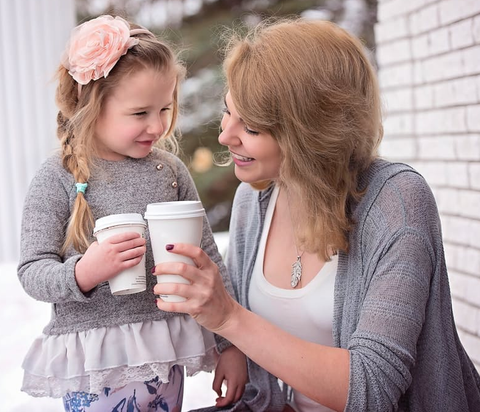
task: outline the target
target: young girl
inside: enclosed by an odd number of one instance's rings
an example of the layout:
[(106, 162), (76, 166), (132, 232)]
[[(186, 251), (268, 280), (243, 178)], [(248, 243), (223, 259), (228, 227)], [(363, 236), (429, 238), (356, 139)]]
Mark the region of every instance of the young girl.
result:
[[(212, 370), (215, 365), (215, 349), (226, 356), (229, 368), (218, 365), (215, 390), (221, 395), (220, 386), (224, 378), (228, 380), (228, 396), (219, 401), (219, 405), (238, 399), (243, 390), (246, 368), (243, 356), (225, 340), (204, 330), (189, 316), (158, 311), (153, 290), (156, 278), (148, 275), (146, 292), (113, 297), (107, 281), (123, 270), (138, 264), (145, 254), (148, 272), (154, 265), (150, 242), (134, 233), (116, 235), (99, 244), (91, 237), (95, 219), (113, 214), (145, 212), (147, 204), (161, 201), (198, 200), (198, 195), (187, 169), (177, 157), (155, 146), (168, 142), (175, 148), (174, 132), (178, 111), (178, 85), (184, 74), (184, 69), (170, 49), (147, 30), (130, 24), (120, 17), (102, 16), (75, 27), (57, 76), (58, 136), (61, 142), (61, 153), (54, 155), (44, 163), (32, 182), (25, 200), (18, 276), (27, 293), (36, 299), (52, 303), (52, 318), (40, 337), (33, 344), (23, 364), (25, 372), (22, 390), (33, 396), (63, 397), (66, 411), (181, 410), (183, 394), (183, 365), (189, 374), (202, 370)], [(227, 288), (231, 288), (209, 226), (205, 219), (202, 243), (203, 250), (220, 266)], [(244, 378), (229, 377), (228, 372), (232, 363), (245, 371)]]

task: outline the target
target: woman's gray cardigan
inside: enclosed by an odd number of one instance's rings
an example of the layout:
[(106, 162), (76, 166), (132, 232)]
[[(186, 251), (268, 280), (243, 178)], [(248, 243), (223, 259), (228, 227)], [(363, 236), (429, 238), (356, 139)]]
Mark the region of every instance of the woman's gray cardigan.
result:
[[(352, 208), (355, 225), (349, 236), (349, 254), (340, 252), (335, 286), (333, 330), (334, 346), (350, 350), (350, 376), (346, 411), (420, 411), (451, 412), (480, 411), (480, 378), (459, 340), (454, 323), (439, 217), (433, 195), (425, 180), (415, 171), (406, 165), (377, 160), (360, 179), (360, 186), (368, 188), (360, 203)], [(243, 306), (249, 308), (248, 291), (271, 191), (256, 191), (246, 184), (240, 184), (234, 202), (230, 231), (231, 236), (227, 259), (227, 267), (238, 299)], [(285, 399), (275, 378), (250, 360), (248, 364), (250, 381), (242, 400), (232, 410), (271, 411), (282, 411)], [(256, 340), (252, 335), (252, 341), (259, 345), (269, 344)]]

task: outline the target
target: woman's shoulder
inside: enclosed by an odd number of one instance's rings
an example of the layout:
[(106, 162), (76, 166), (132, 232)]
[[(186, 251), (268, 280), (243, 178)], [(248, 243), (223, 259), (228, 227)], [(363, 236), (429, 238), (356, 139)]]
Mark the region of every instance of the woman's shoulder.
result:
[(383, 199), (387, 201), (390, 200), (391, 206), (407, 207), (421, 198), (422, 203), (426, 201), (433, 201), (433, 195), (430, 187), (423, 176), (411, 166), (403, 163), (394, 163), (379, 159), (373, 163), (368, 173), (370, 173), (369, 182), (365, 196), (365, 201), (374, 203)]
[(248, 202), (255, 201), (263, 202), (269, 199), (273, 190), (274, 186), (273, 184), (263, 190), (256, 189), (249, 184), (241, 181), (236, 190), (235, 195), (235, 201), (239, 202), (243, 202), (248, 201)]
[(242, 182), (241, 181), (235, 192), (235, 200), (237, 201), (250, 199), (253, 197), (254, 193), (258, 193), (258, 191), (255, 191), (250, 184)]
[(430, 231), (432, 225), (439, 226), (438, 212), (434, 196), (428, 184), (422, 175), (411, 166), (401, 163), (394, 163), (383, 160), (379, 160), (374, 162), (368, 171), (368, 183), (365, 194), (356, 210), (356, 220), (365, 224), (369, 223), (375, 227), (375, 232), (388, 232), (392, 234), (407, 228), (423, 231)]

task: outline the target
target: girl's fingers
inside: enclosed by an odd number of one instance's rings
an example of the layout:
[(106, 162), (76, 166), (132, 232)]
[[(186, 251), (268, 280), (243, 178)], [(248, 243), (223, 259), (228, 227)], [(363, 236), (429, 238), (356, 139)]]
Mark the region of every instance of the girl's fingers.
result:
[(234, 400), (234, 402), (236, 402), (241, 399), (242, 396), (244, 392), (245, 388), (245, 386), (244, 385), (240, 385), (237, 387), (236, 394)]
[(139, 233), (133, 232), (123, 232), (125, 233), (120, 233), (112, 236), (106, 239), (109, 243), (114, 244), (122, 243), (130, 240), (139, 239), (143, 239), (144, 242), (145, 238), (144, 240)]
[(139, 258), (141, 259), (146, 252), (146, 247), (142, 245), (131, 249), (128, 249), (124, 251), (122, 251), (119, 255), (121, 261), (129, 261), (133, 259)]
[(110, 237), (103, 242), (109, 243), (113, 249), (117, 252), (122, 253), (127, 251), (145, 248), (146, 243), (146, 239), (142, 237), (137, 233), (131, 232), (127, 233), (124, 233)]
[(227, 388), (225, 396), (225, 400), (224, 404), (225, 406), (230, 404), (234, 401), (236, 393), (236, 388), (232, 388), (233, 384), (233, 383), (228, 384), (228, 381), (227, 384)]
[(222, 397), (222, 384), (224, 380), (224, 378), (223, 374), (217, 373), (216, 372), (212, 385), (212, 389), (217, 393), (218, 397)]

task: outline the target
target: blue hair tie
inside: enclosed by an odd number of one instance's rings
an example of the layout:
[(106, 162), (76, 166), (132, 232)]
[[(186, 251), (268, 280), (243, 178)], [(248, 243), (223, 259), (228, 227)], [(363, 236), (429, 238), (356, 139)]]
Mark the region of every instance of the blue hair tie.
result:
[(88, 185), (87, 183), (75, 183), (77, 193), (82, 192), (84, 195), (85, 193), (85, 191)]

